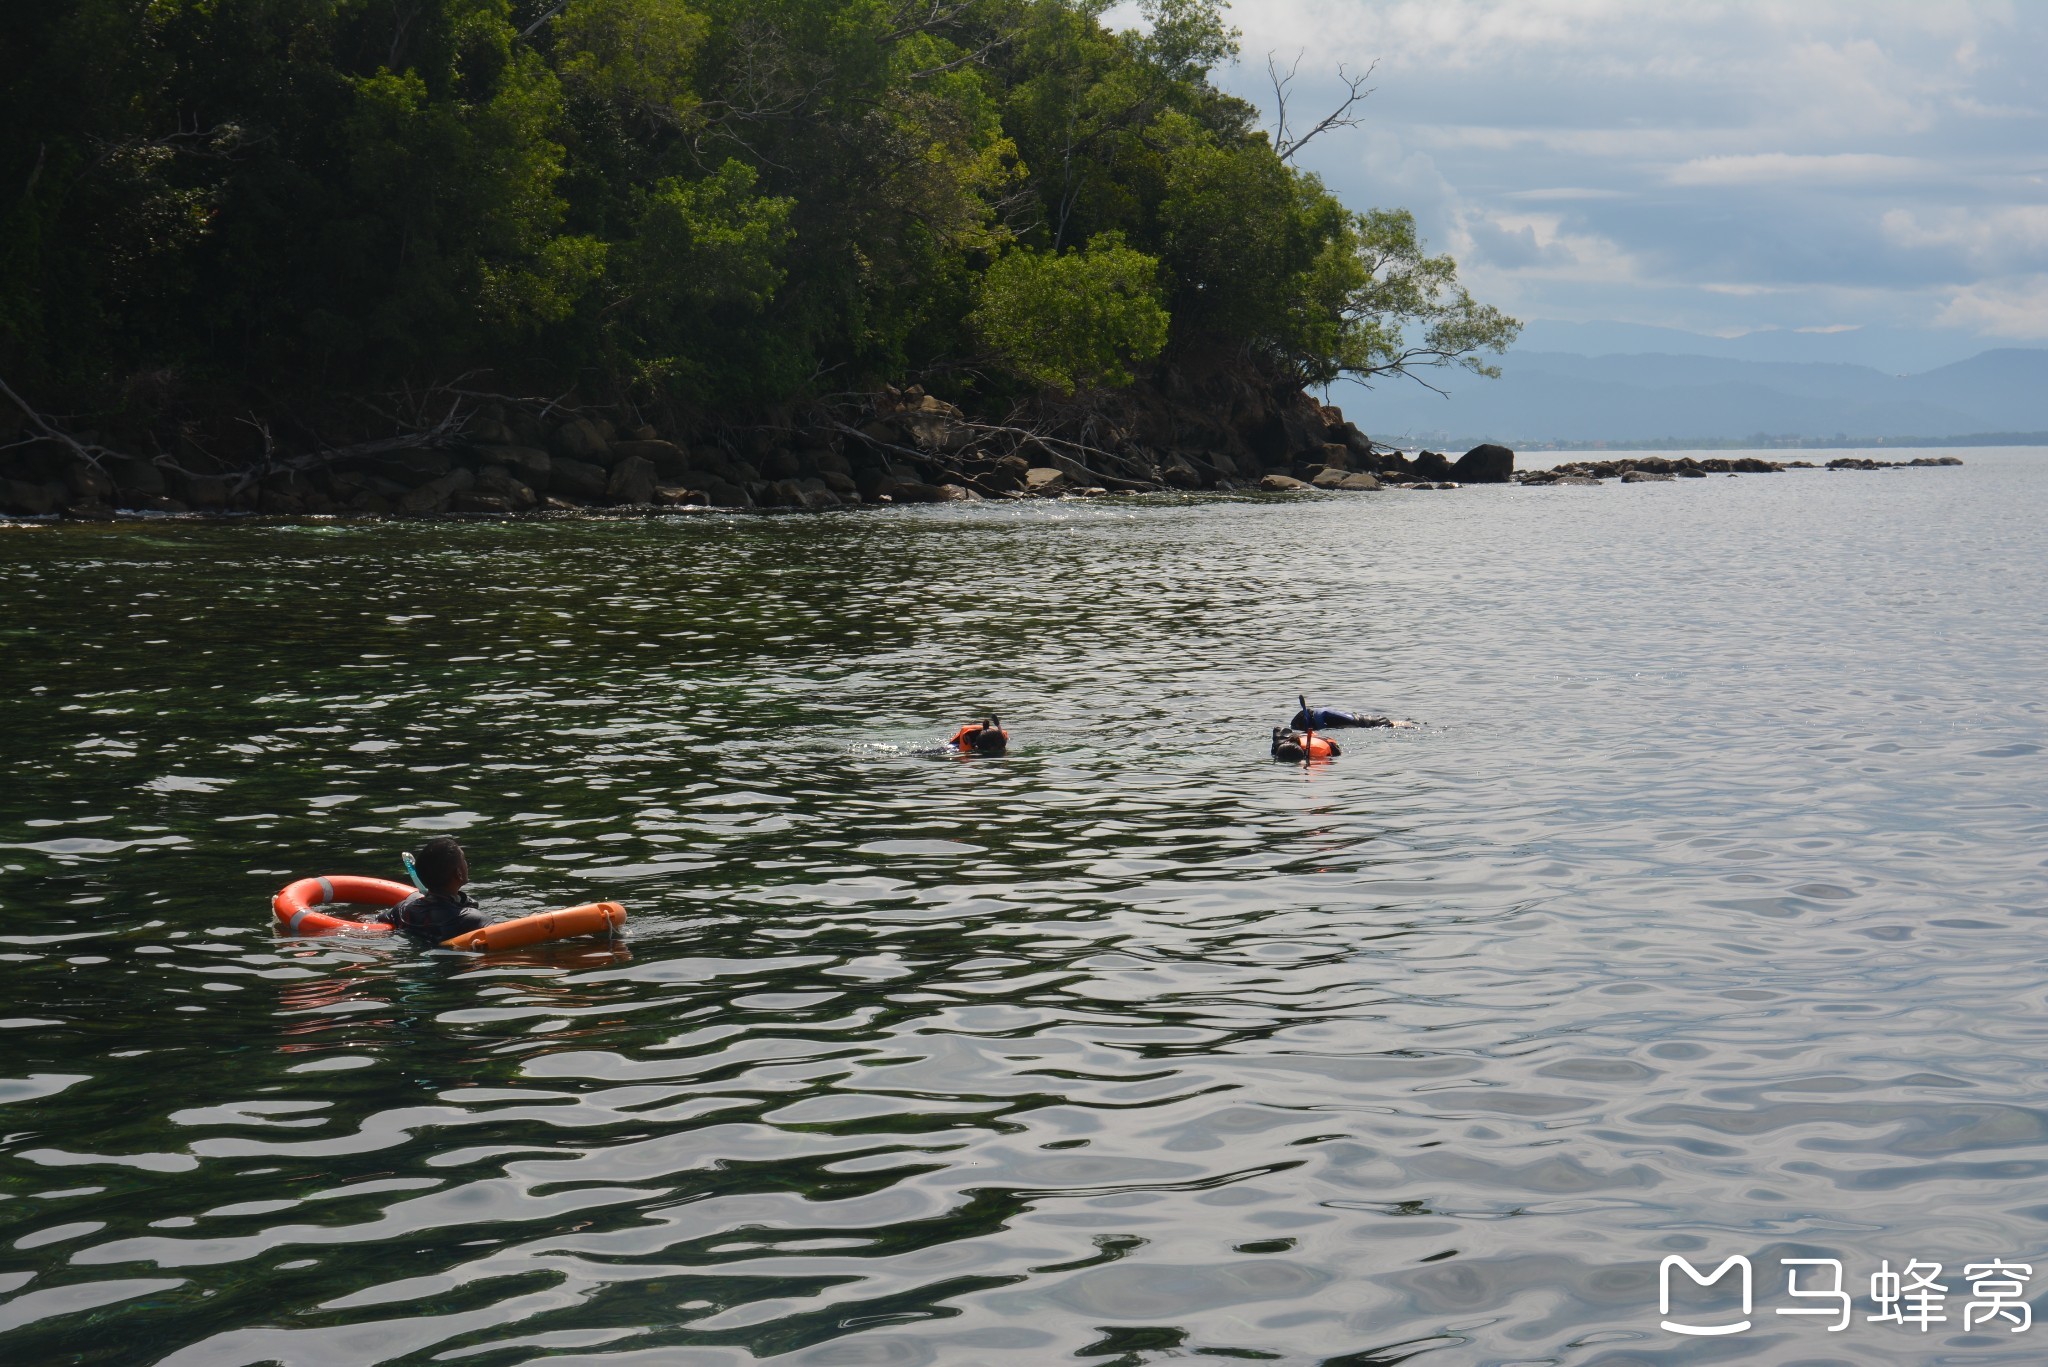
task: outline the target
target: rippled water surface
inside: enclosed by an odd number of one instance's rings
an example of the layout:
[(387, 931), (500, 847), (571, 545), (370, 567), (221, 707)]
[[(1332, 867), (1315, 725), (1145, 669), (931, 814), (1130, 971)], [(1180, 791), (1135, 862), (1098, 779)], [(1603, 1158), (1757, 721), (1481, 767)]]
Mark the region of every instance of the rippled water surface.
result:
[[(1980, 451), (1961, 469), (1294, 499), (991, 505), (859, 514), (498, 525), (141, 524), (0, 531), (0, 716), (10, 762), (0, 805), (0, 1359), (24, 1363), (1120, 1364), (1211, 1358), (1299, 1363), (2028, 1362), (2048, 1358), (2048, 1328), (1961, 1331), (1962, 1264), (2000, 1257), (2048, 1268), (2048, 656), (2048, 451)], [(631, 939), (482, 958), (272, 935), (269, 893), (308, 872), (397, 874), (398, 849), (458, 832), (494, 912), (613, 897), (631, 908)], [(1757, 1323), (1738, 1338), (1684, 1339), (1658, 1328), (1658, 1260), (1756, 1260)], [(1347, 734), (1341, 760), (1308, 770), (1267, 760), (1264, 736), (1301, 692), (1418, 718), (1414, 731)], [(1949, 1266), (1949, 1321), (1926, 1332), (1864, 1321), (1868, 1274), (1916, 1257)], [(1782, 1257), (1838, 1257), (1860, 1297), (1853, 1327), (1779, 1316)], [(1010, 757), (966, 762), (910, 753), (991, 708), (1013, 729)]]

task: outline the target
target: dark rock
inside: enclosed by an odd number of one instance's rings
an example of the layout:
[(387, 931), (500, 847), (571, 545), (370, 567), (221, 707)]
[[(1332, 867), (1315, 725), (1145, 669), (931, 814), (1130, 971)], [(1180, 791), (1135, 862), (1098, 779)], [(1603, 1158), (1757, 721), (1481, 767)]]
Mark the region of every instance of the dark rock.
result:
[(167, 484), (162, 470), (151, 462), (136, 458), (115, 458), (107, 462), (108, 471), (118, 489), (125, 495), (163, 495), (167, 493)]
[(480, 492), (504, 498), (512, 511), (527, 511), (536, 507), (539, 501), (535, 490), (521, 481), (501, 465), (489, 465), (478, 472), (477, 487)]
[(942, 501), (944, 497), (935, 485), (897, 477), (885, 481), (879, 488), (877, 500), (895, 503), (936, 503)]
[(470, 420), (463, 430), (463, 437), (473, 445), (496, 446), (517, 444), (517, 439), (511, 427), (503, 422), (482, 416)]
[(933, 451), (957, 450), (971, 442), (973, 434), (962, 426), (964, 415), (960, 409), (929, 395), (917, 398), (915, 405), (899, 414), (899, 420), (907, 429), (911, 441), (920, 448)]
[(104, 471), (79, 461), (69, 470), (69, 482), (77, 502), (83, 505), (99, 505), (108, 503), (114, 491), (113, 481)]
[(396, 477), (409, 487), (446, 476), (454, 467), (454, 461), (448, 453), (435, 450), (417, 449), (399, 453), (391, 459), (390, 465)]
[(549, 487), (553, 463), (552, 459), (546, 451), (530, 446), (506, 446), (493, 449), (490, 454), (492, 460), (502, 465), (522, 482), (543, 493)]
[(45, 516), (55, 513), (65, 499), (65, 492), (61, 487), (46, 483), (0, 478), (0, 512), (21, 516)]
[(761, 457), (759, 465), (762, 476), (771, 481), (795, 480), (802, 476), (801, 466), (794, 454), (788, 451), (776, 449), (770, 451)]
[(439, 478), (415, 488), (398, 500), (396, 510), (405, 515), (422, 515), (442, 511), (456, 496), (469, 490), (475, 483), (475, 475), (467, 469), (457, 468)]
[(838, 471), (825, 471), (819, 477), (825, 486), (842, 499), (858, 499), (860, 495), (857, 484), (848, 474)]
[(1419, 479), (1435, 481), (1453, 478), (1453, 467), (1446, 456), (1438, 452), (1423, 450), (1412, 460), (1410, 472)]
[(751, 500), (743, 488), (726, 479), (714, 476), (703, 481), (704, 492), (711, 506), (718, 507), (743, 508), (751, 506)]
[(224, 475), (193, 475), (181, 479), (178, 488), (178, 496), (195, 510), (206, 512), (221, 511), (227, 507), (233, 482)]
[(1347, 471), (1351, 468), (1351, 452), (1345, 445), (1332, 443), (1325, 443), (1322, 448), (1321, 462), (1324, 468)]
[(951, 502), (968, 502), (983, 501), (981, 495), (963, 485), (954, 483), (945, 483), (937, 487), (942, 501)]
[(652, 504), (657, 480), (657, 473), (653, 462), (638, 456), (626, 456), (611, 468), (604, 495), (613, 502), (635, 505)]
[(565, 457), (553, 459), (548, 487), (552, 494), (593, 501), (605, 498), (608, 482), (606, 471), (597, 465), (578, 459)]
[(636, 438), (613, 443), (610, 450), (621, 459), (636, 457), (648, 461), (664, 481), (680, 482), (691, 465), (688, 453), (673, 443), (661, 440)]
[(1674, 472), (1679, 478), (1706, 478), (1706, 472), (1696, 467), (1687, 467)]
[(1511, 481), (1514, 471), (1514, 451), (1501, 445), (1486, 443), (1470, 449), (1451, 466), (1453, 476), (1460, 481), (1468, 483), (1503, 483)]
[(1669, 481), (1673, 481), (1676, 477), (1673, 473), (1648, 471), (1637, 469), (1633, 469), (1624, 473), (1621, 477), (1621, 483), (1631, 483)]
[(554, 455), (602, 466), (610, 463), (611, 454), (609, 444), (596, 423), (588, 419), (574, 419), (556, 428), (549, 443)]
[(457, 495), (452, 504), (452, 510), (456, 512), (505, 515), (515, 511), (512, 502), (502, 495), (473, 488)]

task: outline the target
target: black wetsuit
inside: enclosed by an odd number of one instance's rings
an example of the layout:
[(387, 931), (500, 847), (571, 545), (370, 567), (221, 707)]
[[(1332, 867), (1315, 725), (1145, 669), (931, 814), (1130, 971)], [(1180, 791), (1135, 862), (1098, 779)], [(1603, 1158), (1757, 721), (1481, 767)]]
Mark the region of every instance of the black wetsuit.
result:
[(371, 923), (388, 924), (401, 933), (435, 944), (464, 933), (484, 928), (489, 922), (466, 892), (451, 894), (425, 893), (417, 894), (369, 919)]
[(1291, 729), (1321, 731), (1354, 727), (1390, 727), (1395, 725), (1393, 719), (1384, 716), (1360, 714), (1325, 708), (1299, 710), (1289, 723)]

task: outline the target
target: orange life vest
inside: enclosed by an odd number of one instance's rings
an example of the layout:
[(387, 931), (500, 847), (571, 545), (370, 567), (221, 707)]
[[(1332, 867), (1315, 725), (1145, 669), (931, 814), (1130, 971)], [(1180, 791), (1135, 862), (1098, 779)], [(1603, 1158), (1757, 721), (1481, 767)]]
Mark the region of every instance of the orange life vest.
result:
[(985, 731), (992, 730), (1007, 743), (1007, 731), (1000, 728), (989, 728), (979, 724), (968, 724), (960, 728), (948, 741), (948, 745), (960, 752), (974, 752), (977, 748), (974, 741)]

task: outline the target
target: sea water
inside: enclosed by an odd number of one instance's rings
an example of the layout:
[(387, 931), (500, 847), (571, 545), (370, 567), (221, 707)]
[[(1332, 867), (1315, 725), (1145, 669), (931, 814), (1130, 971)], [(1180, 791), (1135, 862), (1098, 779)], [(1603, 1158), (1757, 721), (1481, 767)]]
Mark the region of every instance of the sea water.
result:
[[(1306, 1363), (2040, 1362), (2048, 1325), (2013, 1330), (2048, 1279), (2048, 589), (2048, 450), (1967, 450), (1962, 469), (1756, 475), (1622, 486), (1012, 503), (830, 514), (447, 524), (176, 521), (0, 530), (0, 1028), (0, 1358), (21, 1363), (1135, 1364), (1210, 1358)], [(630, 907), (630, 938), (475, 959), (375, 941), (278, 939), (267, 899), (307, 873), (401, 874), (399, 852), (439, 833), (465, 841), (482, 903), (501, 915), (605, 897)], [(1270, 761), (1266, 736), (1309, 701), (1413, 717), (1417, 728), (1341, 734), (1342, 759), (1308, 768)], [(993, 710), (1013, 734), (1007, 758), (960, 760), (915, 752)], [(1753, 1304), (1692, 1285), (1731, 1256), (1746, 1259)], [(1993, 1261), (2032, 1268), (2018, 1296), (1989, 1289)]]

